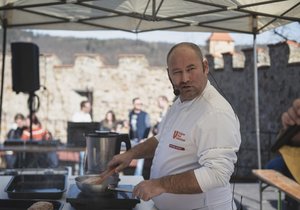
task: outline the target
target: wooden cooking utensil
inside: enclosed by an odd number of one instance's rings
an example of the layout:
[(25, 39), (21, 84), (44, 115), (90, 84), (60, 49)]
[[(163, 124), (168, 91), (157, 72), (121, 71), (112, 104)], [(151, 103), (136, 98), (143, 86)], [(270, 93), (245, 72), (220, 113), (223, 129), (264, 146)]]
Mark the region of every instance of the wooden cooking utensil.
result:
[(82, 181), (82, 183), (87, 184), (97, 185), (102, 183), (103, 182), (109, 177), (114, 174), (115, 170), (115, 168), (111, 169), (108, 169), (102, 173), (98, 176), (92, 177), (90, 177)]

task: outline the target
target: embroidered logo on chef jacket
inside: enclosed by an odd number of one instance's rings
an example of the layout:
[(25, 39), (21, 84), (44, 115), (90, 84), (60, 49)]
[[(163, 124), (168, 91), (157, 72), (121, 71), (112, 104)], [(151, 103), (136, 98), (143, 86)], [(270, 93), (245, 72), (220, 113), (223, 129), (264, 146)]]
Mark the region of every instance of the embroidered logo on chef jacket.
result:
[(179, 131), (175, 130), (173, 133), (173, 139), (176, 140), (185, 141), (184, 136), (185, 138), (185, 134)]
[[(177, 130), (176, 129), (173, 133), (173, 140), (176, 140), (174, 141), (178, 140), (183, 142), (187, 141), (185, 139), (185, 134)], [(184, 151), (185, 149), (184, 147), (173, 144), (169, 144), (169, 147), (176, 150)]]
[(186, 148), (182, 147), (172, 144), (169, 144), (169, 146), (170, 148), (182, 151), (186, 150), (184, 149)]

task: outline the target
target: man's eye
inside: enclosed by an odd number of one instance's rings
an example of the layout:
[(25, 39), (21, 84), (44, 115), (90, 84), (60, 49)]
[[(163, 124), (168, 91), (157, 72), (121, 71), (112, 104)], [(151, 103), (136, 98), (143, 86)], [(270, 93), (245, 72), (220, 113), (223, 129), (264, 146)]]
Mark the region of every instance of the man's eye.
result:
[(191, 71), (195, 69), (195, 67), (190, 67), (192, 68), (188, 68), (187, 71)]

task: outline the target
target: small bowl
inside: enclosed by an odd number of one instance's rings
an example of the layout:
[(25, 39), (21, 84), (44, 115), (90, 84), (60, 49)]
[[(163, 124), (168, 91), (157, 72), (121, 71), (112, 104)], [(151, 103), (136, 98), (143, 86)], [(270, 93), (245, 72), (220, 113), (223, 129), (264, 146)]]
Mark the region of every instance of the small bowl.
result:
[(102, 193), (106, 191), (108, 188), (109, 182), (109, 178), (105, 180), (100, 184), (89, 184), (82, 182), (85, 180), (91, 177), (99, 177), (99, 175), (82, 175), (84, 176), (79, 176), (75, 178), (75, 181), (77, 186), (81, 191), (82, 192), (86, 194)]

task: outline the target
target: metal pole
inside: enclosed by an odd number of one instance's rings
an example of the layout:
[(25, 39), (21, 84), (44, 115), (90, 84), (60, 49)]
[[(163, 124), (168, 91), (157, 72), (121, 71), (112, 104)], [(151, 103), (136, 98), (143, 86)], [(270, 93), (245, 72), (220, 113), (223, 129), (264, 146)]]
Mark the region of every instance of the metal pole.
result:
[(3, 28), (3, 42), (2, 47), (3, 45), (2, 56), (2, 66), (1, 81), (1, 85), (0, 102), (0, 135), (2, 130), (1, 128), (2, 116), (2, 111), (3, 95), (4, 83), (5, 67), (6, 48), (6, 43), (7, 27), (7, 19), (5, 18), (4, 17), (2, 26)]
[[(257, 48), (256, 44), (257, 24), (257, 20), (255, 15), (253, 18), (253, 61), (254, 81), (254, 93), (255, 113), (255, 120), (257, 147), (258, 168), (259, 169), (261, 169), (261, 157), (260, 138), (260, 133), (259, 114), (259, 106), (258, 87), (258, 78), (257, 59)], [(262, 210), (262, 183), (263, 182), (259, 181), (259, 196), (260, 206), (260, 210)]]
[(156, 0), (153, 0), (152, 3), (152, 17), (154, 21), (156, 18)]
[(258, 85), (258, 78), (257, 61), (257, 57), (256, 38), (256, 34), (254, 34), (253, 53), (253, 59), (254, 65), (253, 63), (254, 73), (254, 93), (255, 111), (255, 120), (256, 134), (257, 146), (258, 164), (258, 168), (260, 169), (262, 168), (261, 163), (261, 157), (260, 138), (260, 132), (259, 113), (259, 104)]
[(255, 15), (253, 18), (253, 61), (254, 79), (254, 94), (255, 112), (255, 121), (257, 146), (258, 164), (258, 168), (261, 169), (261, 157), (260, 138), (260, 132), (259, 113), (259, 103), (258, 84), (258, 79), (257, 60), (257, 48), (256, 43), (257, 25), (257, 20)]

